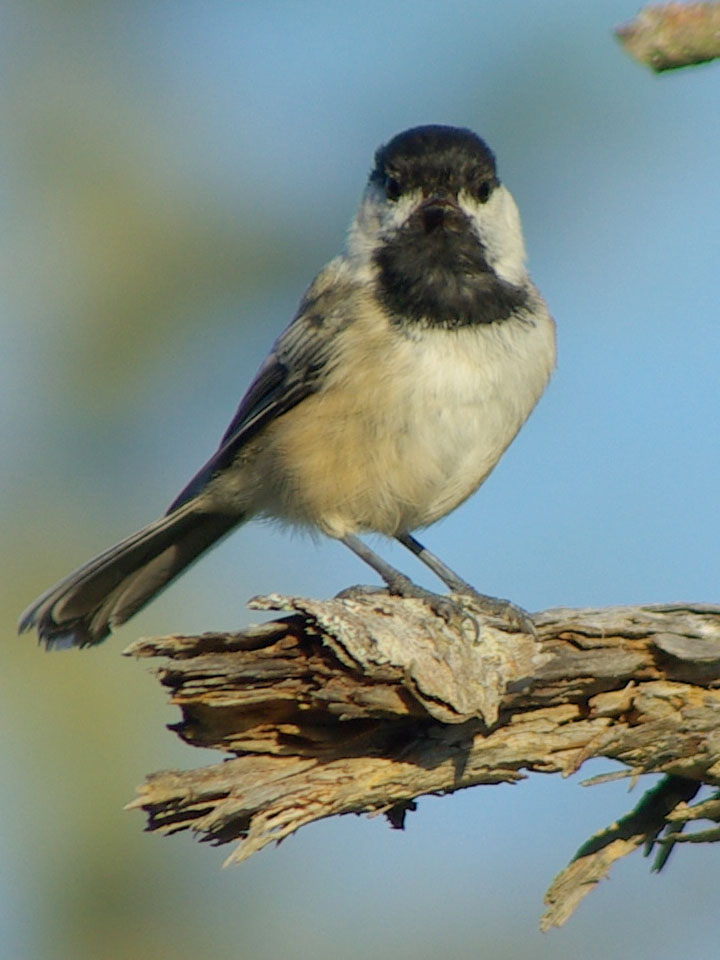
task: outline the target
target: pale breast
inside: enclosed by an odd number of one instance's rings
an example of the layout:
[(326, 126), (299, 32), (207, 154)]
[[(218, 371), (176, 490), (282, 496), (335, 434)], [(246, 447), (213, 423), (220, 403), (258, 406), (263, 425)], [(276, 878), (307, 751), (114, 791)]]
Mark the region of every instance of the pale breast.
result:
[(390, 339), (386, 325), (371, 321), (353, 323), (341, 336), (336, 363), (322, 390), (306, 399), (267, 428), (257, 474), (264, 477), (264, 512), (298, 523), (318, 526), (329, 535), (374, 531), (391, 535), (432, 523), (468, 497), (487, 476), (530, 413), (548, 381), (554, 362), (554, 324), (546, 313), (532, 323), (515, 319), (456, 330), (427, 329), (410, 338), (397, 333)]

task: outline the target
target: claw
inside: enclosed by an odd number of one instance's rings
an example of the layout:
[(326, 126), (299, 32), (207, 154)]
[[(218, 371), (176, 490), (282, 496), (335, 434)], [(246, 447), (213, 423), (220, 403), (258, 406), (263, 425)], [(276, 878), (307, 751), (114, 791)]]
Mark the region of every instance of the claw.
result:
[(489, 616), (505, 621), (515, 628), (536, 638), (537, 634), (535, 625), (529, 613), (519, 606), (505, 599), (491, 597), (477, 592), (472, 588), (462, 591), (462, 595), (470, 597), (481, 610)]

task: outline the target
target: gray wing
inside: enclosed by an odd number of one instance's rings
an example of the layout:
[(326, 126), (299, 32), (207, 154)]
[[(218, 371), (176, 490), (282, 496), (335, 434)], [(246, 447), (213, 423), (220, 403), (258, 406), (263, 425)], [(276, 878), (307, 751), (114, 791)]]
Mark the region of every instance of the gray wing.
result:
[(346, 282), (338, 282), (336, 261), (321, 273), (307, 292), (293, 321), (278, 339), (245, 394), (214, 455), (189, 482), (170, 506), (168, 513), (200, 493), (209, 481), (220, 472), (231, 466), (241, 448), (271, 421), (290, 410), (309, 395), (317, 391), (327, 373), (332, 358), (335, 334), (352, 319), (352, 286)]

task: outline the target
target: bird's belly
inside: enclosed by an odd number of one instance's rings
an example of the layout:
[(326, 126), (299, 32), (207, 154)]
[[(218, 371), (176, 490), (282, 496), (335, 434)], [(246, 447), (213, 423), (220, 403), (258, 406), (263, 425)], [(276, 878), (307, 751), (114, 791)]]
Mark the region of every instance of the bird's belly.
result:
[(267, 497), (264, 513), (319, 528), (332, 536), (371, 531), (391, 535), (433, 523), (457, 506), (480, 486), (530, 413), (548, 379), (554, 355), (546, 332), (539, 340), (545, 349), (533, 352), (527, 340), (537, 339), (537, 330), (524, 325), (520, 356), (514, 346), (512, 331), (487, 326), (466, 331), (426, 331), (419, 340), (398, 340), (392, 353), (343, 369), (345, 374), (277, 420), (268, 430), (266, 449), (273, 463), (263, 466)]

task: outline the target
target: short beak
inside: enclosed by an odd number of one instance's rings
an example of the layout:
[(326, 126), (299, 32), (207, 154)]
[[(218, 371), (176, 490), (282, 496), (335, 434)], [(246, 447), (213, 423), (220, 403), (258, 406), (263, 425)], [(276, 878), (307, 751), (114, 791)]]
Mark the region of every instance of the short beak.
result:
[(456, 200), (445, 194), (439, 194), (427, 198), (420, 206), (419, 210), (426, 233), (430, 233), (444, 224), (447, 218), (462, 214)]

